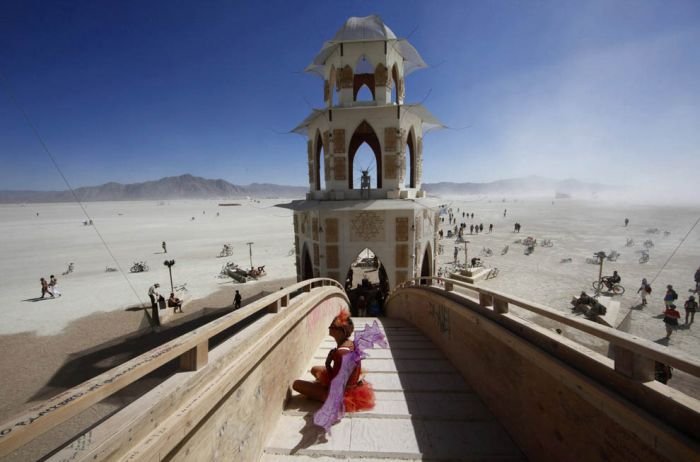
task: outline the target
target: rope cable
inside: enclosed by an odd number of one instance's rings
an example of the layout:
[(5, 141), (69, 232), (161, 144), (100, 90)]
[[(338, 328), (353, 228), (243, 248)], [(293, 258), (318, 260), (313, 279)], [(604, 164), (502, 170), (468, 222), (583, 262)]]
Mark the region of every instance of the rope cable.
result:
[[(0, 76), (5, 84), (6, 90), (11, 100), (22, 115), (25, 121), (32, 131), (34, 135), (64, 182), (70, 191), (75, 201), (81, 209), (84, 215), (88, 220), (92, 220), (86, 209), (78, 197), (70, 183), (66, 177), (35, 126), (24, 109), (19, 103), (13, 92), (8, 79), (0, 69)], [(114, 255), (98, 228), (93, 222), (93, 227), (98, 237), (114, 262), (134, 294), (139, 303), (146, 311), (146, 306), (124, 271), (121, 265)], [(154, 322), (148, 317), (150, 322)]]
[(677, 251), (700, 221), (700, 216), (689, 230), (684, 237), (665, 262), (651, 281), (650, 285), (655, 281), (676, 253)]

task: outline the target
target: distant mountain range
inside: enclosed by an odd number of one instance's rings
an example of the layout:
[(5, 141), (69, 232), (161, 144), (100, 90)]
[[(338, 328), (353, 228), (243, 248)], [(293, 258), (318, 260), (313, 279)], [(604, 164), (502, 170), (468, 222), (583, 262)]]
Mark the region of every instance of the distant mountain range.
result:
[[(228, 199), (243, 198), (247, 196), (259, 198), (287, 198), (304, 197), (308, 187), (255, 183), (245, 186), (234, 185), (224, 180), (212, 180), (187, 174), (179, 176), (163, 178), (159, 180), (139, 183), (127, 184), (112, 182), (97, 186), (81, 187), (74, 190), (76, 195), (80, 201), (127, 201), (150, 200), (200, 199)], [(49, 202), (71, 202), (76, 200), (70, 191), (0, 191), (0, 203)]]
[[(212, 180), (186, 174), (180, 176), (163, 178), (159, 180), (128, 184), (112, 182), (97, 186), (75, 188), (75, 193), (80, 201), (128, 201), (151, 200), (200, 199), (231, 199), (248, 197), (263, 198), (303, 198), (308, 190), (307, 186), (291, 186), (261, 183), (255, 183), (245, 186), (234, 185), (224, 180)], [(613, 190), (610, 186), (582, 182), (572, 179), (559, 181), (535, 176), (503, 180), (486, 183), (423, 183), (423, 188), (431, 195), (529, 195), (544, 194), (552, 196), (556, 193), (570, 195), (591, 195), (599, 192)], [(0, 191), (0, 203), (70, 202), (75, 200), (70, 191)]]

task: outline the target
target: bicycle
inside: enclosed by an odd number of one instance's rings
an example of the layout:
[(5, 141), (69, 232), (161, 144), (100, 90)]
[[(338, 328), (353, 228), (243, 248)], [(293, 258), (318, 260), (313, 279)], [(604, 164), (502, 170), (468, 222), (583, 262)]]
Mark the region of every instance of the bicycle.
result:
[(624, 294), (626, 288), (617, 283), (613, 283), (611, 287), (607, 285), (605, 280), (600, 281), (594, 281), (592, 284), (593, 289), (597, 292), (604, 292), (611, 293), (614, 295), (620, 295)]
[(130, 272), (133, 273), (147, 272), (150, 268), (149, 267), (145, 261), (137, 261), (139, 262), (134, 262), (134, 263), (130, 269)]

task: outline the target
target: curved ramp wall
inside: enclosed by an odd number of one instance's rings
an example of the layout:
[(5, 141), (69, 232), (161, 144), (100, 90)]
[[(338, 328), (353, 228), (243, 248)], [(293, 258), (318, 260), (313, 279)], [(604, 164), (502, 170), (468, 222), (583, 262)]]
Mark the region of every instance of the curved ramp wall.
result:
[(204, 461), (227, 460), (253, 461), (259, 459), (269, 434), (274, 428), (281, 414), (292, 381), (300, 376), (327, 333), (327, 326), (342, 308), (348, 309), (348, 298), (339, 286), (305, 282), (304, 293), (283, 303), (264, 300), (231, 313), (238, 316), (266, 309), (272, 311), (253, 324), (209, 351), (206, 363), (200, 369), (179, 372), (48, 458), (52, 461), (93, 461), (97, 460), (124, 461)]
[[(386, 308), (388, 316), (404, 319), (423, 331), (448, 357), (496, 416), (530, 460), (607, 460), (612, 461), (699, 460), (697, 440), (690, 436), (698, 424), (698, 401), (681, 403), (671, 398), (673, 390), (658, 382), (625, 382), (611, 366), (611, 360), (559, 335), (552, 331), (507, 313), (498, 313), (461, 294), (428, 287), (397, 289), (387, 301)], [(686, 425), (691, 432), (684, 434), (644, 409), (631, 402), (618, 392), (631, 390), (646, 402), (666, 411), (663, 416)]]

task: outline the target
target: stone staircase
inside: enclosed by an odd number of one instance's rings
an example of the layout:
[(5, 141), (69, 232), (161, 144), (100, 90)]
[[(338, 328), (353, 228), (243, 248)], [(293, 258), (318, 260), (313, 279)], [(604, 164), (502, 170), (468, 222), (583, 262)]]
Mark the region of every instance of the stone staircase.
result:
[[(385, 332), (390, 348), (370, 350), (362, 365), (366, 380), (374, 385), (376, 396), (376, 407), (371, 411), (346, 415), (341, 421), (332, 427), (332, 435), (325, 436), (312, 422), (313, 412), (321, 406), (298, 395), (292, 395), (274, 432), (270, 436), (261, 460), (266, 462), (279, 461), (334, 462), (340, 460), (384, 461), (393, 460), (470, 461), (479, 460), (520, 461), (525, 459), (508, 435), (458, 372), (443, 355), (420, 331), (400, 320), (381, 318), (354, 318), (356, 330), (377, 319)], [(312, 364), (323, 364), (329, 350), (336, 345), (329, 337), (320, 346), (313, 358)]]

